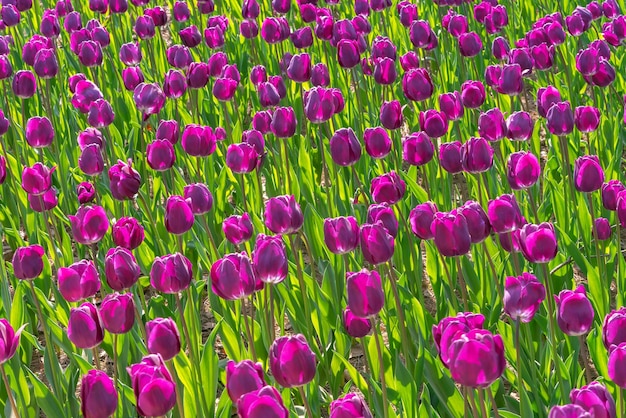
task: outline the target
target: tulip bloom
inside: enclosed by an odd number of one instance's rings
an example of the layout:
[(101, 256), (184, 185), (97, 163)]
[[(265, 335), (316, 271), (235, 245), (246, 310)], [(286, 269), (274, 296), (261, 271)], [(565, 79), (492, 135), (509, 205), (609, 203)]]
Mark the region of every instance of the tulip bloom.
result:
[(82, 260), (67, 267), (59, 267), (57, 274), (59, 291), (65, 300), (69, 302), (75, 302), (92, 297), (100, 290), (100, 277), (93, 261)]
[(464, 108), (461, 97), (460, 92), (456, 91), (452, 93), (444, 93), (439, 96), (439, 106), (442, 113), (446, 116), (448, 120), (455, 121), (459, 120), (463, 117), (464, 113)]
[(575, 291), (567, 290), (562, 290), (559, 294), (554, 296), (557, 306), (557, 322), (560, 329), (566, 334), (572, 336), (579, 336), (588, 332), (592, 325), (594, 317), (594, 310), (586, 294), (584, 287), (581, 285)]
[(614, 400), (607, 388), (602, 384), (596, 381), (594, 381), (579, 389), (573, 389), (570, 393), (570, 401), (574, 404), (579, 406), (590, 413), (593, 417), (614, 418), (616, 417), (616, 405)]
[(478, 131), (481, 137), (493, 142), (498, 141), (506, 136), (507, 132), (507, 126), (502, 113), (498, 108), (488, 110), (487, 112), (481, 114), (478, 120)]
[(155, 83), (151, 84), (147, 83), (141, 83), (134, 89), (133, 97), (136, 107), (143, 113), (144, 117), (159, 113), (163, 106), (164, 106), (166, 97), (161, 88)]
[(350, 272), (346, 273), (346, 283), (348, 306), (352, 312), (359, 317), (370, 317), (378, 314), (383, 307), (385, 298), (381, 280), (378, 272), (364, 269), (358, 272)]
[(600, 164), (598, 157), (594, 155), (589, 156), (581, 156), (575, 161), (573, 177), (574, 175), (574, 184), (577, 191), (586, 193), (590, 193), (600, 189), (604, 182), (604, 172)]
[(230, 168), (233, 173), (240, 174), (251, 173), (257, 166), (259, 155), (253, 146), (245, 142), (243, 143), (232, 144), (228, 147), (226, 155), (226, 165)]
[(75, 216), (68, 216), (72, 226), (72, 232), (75, 240), (79, 243), (89, 245), (99, 242), (109, 229), (109, 221), (104, 209), (100, 206), (81, 206)]
[(552, 105), (547, 112), (546, 116), (548, 129), (553, 135), (562, 136), (570, 134), (573, 130), (575, 124), (574, 115), (569, 102), (559, 102)]
[(222, 229), (227, 240), (235, 245), (239, 245), (244, 242), (249, 240), (252, 236), (253, 232), (253, 227), (248, 213), (243, 213), (243, 215), (233, 215), (225, 219), (222, 224)]
[(288, 418), (289, 412), (284, 405), (280, 394), (277, 389), (271, 386), (265, 386), (255, 391), (245, 394), (239, 398), (236, 404), (238, 413), (241, 418), (253, 418), (259, 416), (270, 418)]
[(499, 234), (506, 233), (516, 230), (521, 224), (522, 217), (521, 212), (513, 194), (509, 195), (502, 195), (490, 201), (488, 205), (488, 217), (494, 231)]
[(280, 283), (287, 277), (288, 271), (288, 264), (285, 246), (281, 235), (273, 236), (267, 236), (263, 234), (259, 234), (256, 239), (255, 247), (252, 255), (254, 272), (257, 279), (265, 283), (274, 284)]
[(461, 146), (461, 160), (463, 169), (468, 172), (473, 173), (480, 173), (488, 171), (493, 166), (493, 160), (494, 150), (493, 148), (486, 139), (479, 137), (472, 137)]
[(127, 164), (120, 160), (109, 169), (108, 173), (110, 184), (111, 193), (114, 198), (118, 200), (128, 200), (133, 198), (138, 193), (141, 182), (141, 177), (139, 173), (132, 168), (132, 160), (129, 159)]
[(510, 154), (507, 163), (507, 179), (510, 186), (513, 190), (522, 190), (533, 186), (537, 181), (541, 173), (539, 161), (535, 155), (529, 152), (521, 151)]
[(429, 137), (434, 138), (438, 138), (443, 136), (447, 134), (448, 128), (448, 120), (446, 114), (442, 112), (437, 111), (433, 109), (430, 109), (424, 112), (420, 112), (419, 119), (420, 127)]
[(455, 210), (447, 213), (438, 212), (434, 215), (431, 229), (436, 247), (443, 256), (450, 257), (463, 255), (469, 252), (471, 240), (466, 218), (462, 214)]
[(392, 205), (398, 202), (404, 197), (406, 190), (406, 184), (398, 175), (395, 171), (391, 171), (373, 179), (370, 188), (370, 192), (375, 203), (385, 203)]
[(466, 218), (471, 239), (471, 243), (476, 244), (482, 242), (490, 235), (492, 229), (487, 215), (479, 203), (472, 201), (466, 201), (457, 211)]
[(529, 224), (523, 226), (520, 231), (520, 245), (522, 253), (527, 260), (534, 263), (546, 263), (552, 260), (556, 257), (558, 250), (557, 240), (553, 225), (550, 223), (545, 222), (539, 225)]
[(462, 154), (462, 144), (458, 140), (453, 142), (441, 144), (439, 148), (439, 162), (442, 168), (446, 171), (452, 174), (458, 173), (463, 171)]
[(531, 137), (534, 129), (534, 122), (529, 114), (524, 111), (519, 111), (511, 114), (506, 121), (506, 135), (509, 139), (522, 141), (527, 140)]
[(422, 101), (431, 97), (434, 91), (434, 87), (430, 75), (426, 69), (422, 68), (413, 68), (405, 73), (402, 80), (402, 86), (405, 97), (412, 101)]
[(544, 285), (538, 281), (534, 275), (525, 272), (521, 276), (515, 277), (510, 276), (506, 278), (503, 301), (504, 311), (515, 321), (519, 320), (524, 323), (530, 322), (534, 317), (542, 302), (546, 296), (546, 291)]
[(291, 138), (295, 133), (297, 121), (293, 108), (289, 107), (279, 107), (274, 110), (270, 126), (272, 133), (278, 138)]
[(181, 347), (179, 331), (173, 319), (169, 318), (156, 318), (146, 323), (146, 327), (147, 349), (150, 354), (157, 354), (167, 361), (175, 357), (180, 351)]
[(169, 294), (178, 293), (188, 288), (193, 278), (192, 264), (185, 256), (179, 253), (175, 253), (160, 257), (156, 257), (153, 262), (150, 273), (150, 282), (153, 287), (160, 292)]
[(210, 271), (211, 281), (211, 287), (214, 293), (220, 297), (227, 300), (233, 300), (245, 298), (255, 292), (257, 284), (251, 261), (245, 252), (229, 254), (220, 259), (213, 264)]
[(482, 82), (478, 81), (471, 80), (467, 80), (462, 84), (461, 89), (461, 100), (464, 107), (471, 108), (479, 108), (484, 103), (486, 98), (486, 94), (485, 89)]
[(411, 210), (409, 217), (409, 222), (411, 226), (411, 231), (419, 238), (425, 240), (432, 239), (434, 235), (431, 228), (435, 213), (437, 213), (437, 206), (432, 202), (424, 202), (426, 203), (419, 204)]
[(226, 366), (226, 386), (227, 392), (233, 403), (235, 403), (245, 394), (256, 391), (265, 386), (264, 374), (262, 365), (249, 360), (244, 360), (238, 363), (229, 360)]
[(301, 228), (304, 221), (302, 212), (300, 207), (293, 195), (284, 195), (271, 198), (266, 203), (264, 215), (266, 227), (275, 234), (291, 234), (296, 232)]
[(89, 349), (95, 347), (102, 342), (104, 335), (102, 321), (96, 307), (93, 304), (85, 302), (79, 308), (72, 308), (70, 312), (67, 333), (68, 337), (76, 347), (83, 349)]
[(149, 355), (144, 357), (140, 363), (131, 365), (127, 370), (130, 376), (133, 389), (137, 402), (137, 410), (140, 415), (153, 417), (167, 414), (173, 408), (176, 403), (176, 385), (164, 362), (163, 358), (158, 355)]
[(29, 145), (34, 148), (43, 148), (49, 146), (53, 141), (55, 133), (52, 125), (50, 121), (47, 117), (33, 117), (27, 120), (25, 134), (26, 140)]
[(354, 132), (351, 128), (341, 128), (336, 131), (330, 140), (330, 153), (333, 160), (336, 164), (345, 167), (354, 165), (360, 159), (362, 151), (361, 150), (361, 146)]
[(100, 315), (105, 329), (109, 332), (115, 334), (124, 334), (130, 331), (134, 324), (135, 320), (135, 307), (132, 293), (128, 293), (120, 294), (115, 292), (105, 296), (100, 305)]
[(343, 325), (345, 330), (347, 334), (354, 338), (363, 338), (371, 332), (372, 328), (372, 321), (368, 318), (363, 318), (355, 315), (350, 309), (351, 308), (346, 308), (343, 313)]
[(140, 269), (133, 254), (127, 249), (122, 247), (110, 248), (105, 257), (105, 274), (107, 283), (113, 290), (120, 291), (132, 287), (137, 281), (141, 273)]
[(194, 223), (194, 215), (189, 200), (177, 195), (172, 195), (167, 200), (165, 210), (165, 226), (168, 232), (178, 235), (183, 234), (192, 228)]
[(351, 252), (358, 246), (359, 228), (358, 224), (355, 218), (350, 216), (351, 217), (327, 218), (324, 222), (324, 241), (328, 249), (335, 254), (345, 254)]
[[(459, 336), (450, 346), (448, 352), (450, 360), (449, 367), (452, 378), (459, 384), (473, 388), (478, 387), (488, 387), (497, 379), (501, 376), (504, 371), (506, 364), (503, 341), (500, 335), (493, 335), (489, 331), (480, 329), (475, 329)], [(476, 358), (481, 358), (480, 364), (475, 363)]]
[(331, 402), (330, 409), (330, 418), (354, 418), (358, 417), (363, 418), (374, 418), (362, 395), (352, 392), (351, 392)]
[(293, 336), (286, 336), (277, 338), (270, 347), (269, 362), (271, 372), (276, 381), (282, 386), (288, 388), (302, 386), (310, 382), (314, 378), (316, 370), (316, 356), (311, 350), (304, 336), (300, 334)]
[(562, 406), (558, 405), (551, 408), (549, 413), (548, 418), (593, 418), (585, 409), (578, 405), (572, 404)]
[(384, 263), (390, 260), (393, 255), (395, 242), (393, 236), (389, 234), (382, 222), (379, 221), (374, 224), (363, 224), (360, 230), (360, 244), (361, 250), (366, 261), (372, 264), (376, 265)]
[(7, 319), (2, 318), (0, 321), (0, 366), (12, 358), (15, 354), (19, 346), (20, 336), (27, 324), (22, 325), (16, 332)]
[(116, 412), (118, 401), (118, 394), (114, 382), (104, 371), (96, 370), (91, 370), (82, 377), (80, 388), (81, 410), (84, 418), (97, 418), (110, 417)]
[(31, 245), (29, 246), (21, 247), (17, 248), (12, 259), (13, 273), (19, 280), (31, 280), (37, 278), (42, 273), (44, 265), (43, 262), (43, 257), (45, 252), (42, 246), (38, 245)]
[(56, 168), (56, 167), (49, 168), (41, 163), (36, 163), (31, 167), (24, 167), (22, 174), (22, 186), (23, 190), (32, 195), (41, 195), (48, 191), (52, 186), (52, 175)]
[(432, 334), (439, 353), (440, 359), (445, 367), (449, 367), (449, 350), (453, 342), (462, 335), (474, 329), (482, 329), (485, 319), (482, 314), (466, 313), (461, 312), (454, 317), (447, 317), (443, 319), (436, 325), (432, 326)]
[(213, 197), (210, 191), (206, 185), (202, 183), (193, 183), (195, 184), (190, 184), (184, 187), (184, 198), (190, 205), (194, 215), (201, 215), (211, 211), (213, 204)]

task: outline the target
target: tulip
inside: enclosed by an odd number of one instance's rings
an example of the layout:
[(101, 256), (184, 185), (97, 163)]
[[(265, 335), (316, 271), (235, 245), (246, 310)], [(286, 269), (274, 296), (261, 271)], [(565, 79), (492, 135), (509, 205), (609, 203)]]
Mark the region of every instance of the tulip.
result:
[(497, 89), (499, 93), (511, 96), (520, 94), (523, 90), (522, 69), (520, 65), (516, 63), (504, 65), (498, 81)]
[(102, 93), (96, 85), (90, 81), (86, 80), (82, 80), (77, 83), (75, 87), (75, 92), (72, 98), (72, 105), (78, 110), (82, 113), (87, 114), (89, 111), (91, 104), (97, 100), (103, 98)]
[(458, 141), (448, 143), (444, 143), (440, 145), (439, 154), (439, 161), (442, 168), (446, 171), (452, 174), (457, 173), (463, 171), (462, 154), (462, 144)]
[(372, 321), (368, 318), (363, 318), (355, 315), (350, 309), (351, 308), (346, 308), (343, 312), (343, 322), (344, 328), (347, 334), (354, 338), (363, 338), (371, 332), (372, 328)]
[(456, 121), (462, 118), (464, 113), (464, 109), (460, 92), (456, 91), (452, 93), (444, 93), (439, 96), (439, 105), (441, 112), (445, 115), (447, 119), (452, 121)]
[(273, 134), (278, 138), (291, 138), (295, 133), (297, 121), (293, 108), (289, 107), (279, 107), (274, 110), (270, 127)]
[(311, 350), (305, 338), (302, 334), (292, 336), (286, 336), (280, 337), (274, 341), (270, 347), (269, 363), (271, 372), (277, 383), (286, 388), (302, 386), (310, 382), (314, 378), (316, 370), (316, 356)]
[(254, 146), (244, 142), (245, 143), (232, 144), (228, 147), (226, 157), (226, 165), (230, 168), (233, 173), (241, 174), (253, 172), (257, 165), (259, 156)]
[(505, 313), (511, 317), (514, 321), (518, 320), (524, 323), (530, 322), (534, 317), (546, 295), (545, 287), (540, 283), (534, 275), (525, 272), (521, 276), (515, 277), (507, 276), (504, 288), (503, 304)]
[(156, 318), (146, 323), (146, 343), (149, 354), (157, 354), (164, 359), (163, 360), (168, 361), (175, 357), (180, 352), (181, 348), (180, 337), (178, 329), (175, 322), (170, 318)]
[(490, 144), (484, 138), (478, 137), (479, 138), (473, 137), (461, 146), (461, 156), (462, 166), (465, 171), (472, 173), (480, 173), (488, 171), (493, 166), (493, 160), (494, 150)]
[(493, 40), (492, 47), (492, 53), (495, 59), (501, 61), (505, 61), (508, 59), (508, 55), (510, 50), (510, 46), (506, 38), (498, 37)]
[(191, 262), (183, 255), (179, 253), (175, 253), (160, 257), (156, 257), (153, 262), (150, 273), (150, 282), (153, 287), (160, 292), (170, 294), (178, 293), (188, 288), (193, 276)]
[(206, 63), (200, 62), (192, 62), (189, 66), (187, 70), (187, 86), (194, 89), (199, 89), (204, 88), (207, 84), (209, 79), (208, 66)]
[(316, 63), (311, 69), (311, 77), (310, 81), (314, 86), (327, 87), (330, 83), (330, 77), (328, 67), (323, 63)]
[(471, 239), (466, 218), (456, 210), (448, 213), (440, 212), (435, 213), (431, 226), (431, 232), (434, 238), (435, 245), (441, 254), (447, 257), (459, 256), (468, 253), (470, 248)]
[[(473, 387), (487, 387), (501, 376), (506, 365), (503, 341), (500, 335), (493, 335), (489, 331), (480, 329), (474, 329), (461, 335), (453, 341), (448, 350), (449, 360), (449, 367), (452, 378), (458, 383), (464, 386)], [(481, 358), (480, 364), (476, 364), (475, 359), (479, 357)]]
[(603, 184), (601, 194), (603, 205), (606, 209), (613, 211), (617, 210), (618, 197), (621, 191), (626, 190), (626, 187), (618, 180), (611, 180), (608, 182)]
[(522, 220), (522, 216), (514, 195), (510, 194), (506, 194), (489, 201), (488, 208), (488, 217), (494, 231), (499, 234), (507, 233), (516, 230), (520, 225)]
[(604, 344), (607, 349), (614, 345), (619, 345), (626, 342), (626, 328), (623, 326), (626, 325), (626, 308), (623, 307), (616, 310), (613, 310), (605, 316), (602, 327), (602, 337)]
[(254, 270), (257, 280), (267, 283), (274, 284), (279, 283), (285, 279), (288, 273), (288, 264), (285, 246), (281, 236), (267, 236), (263, 234), (259, 234), (256, 239), (255, 247), (252, 255)]
[(410, 27), (409, 36), (411, 42), (415, 48), (426, 49), (432, 49), (437, 42), (436, 36), (429, 24), (424, 20), (416, 20), (411, 23)]
[(481, 114), (478, 121), (478, 131), (481, 136), (482, 137), (490, 141), (498, 141), (503, 138), (504, 138), (507, 133), (507, 126), (502, 113), (498, 108), (488, 110), (487, 112)]
[(265, 140), (262, 133), (256, 130), (252, 129), (253, 130), (247, 130), (242, 133), (242, 142), (246, 143), (252, 146), (256, 151), (259, 156), (265, 155)]
[(130, 67), (122, 70), (122, 78), (125, 88), (129, 91), (133, 91), (137, 86), (145, 81), (143, 73), (139, 67)]
[(260, 363), (255, 363), (250, 360), (244, 360), (238, 363), (229, 360), (226, 366), (226, 388), (229, 396), (234, 403), (247, 393), (254, 392), (265, 386), (263, 367)]
[(390, 260), (393, 255), (394, 249), (394, 238), (388, 232), (384, 225), (380, 221), (374, 224), (364, 224), (360, 230), (360, 244), (361, 250), (366, 261), (372, 264), (376, 265), (384, 263)]
[(234, 96), (238, 83), (237, 81), (230, 78), (218, 77), (213, 85), (212, 91), (214, 96), (220, 101), (227, 101), (231, 100)]
[(348, 301), (348, 306), (354, 315), (364, 318), (373, 316), (378, 314), (383, 307), (385, 298), (380, 276), (376, 271), (371, 271), (364, 269), (358, 272), (350, 272), (346, 273), (346, 285)]
[(392, 205), (398, 202), (404, 197), (406, 190), (406, 184), (398, 175), (395, 171), (391, 171), (373, 179), (371, 185), (370, 192), (375, 203), (385, 203)]
[(90, 202), (94, 200), (96, 192), (95, 187), (91, 183), (87, 182), (82, 182), (77, 185), (77, 192), (78, 200), (80, 204), (85, 204)]
[(208, 126), (204, 126), (193, 124), (185, 125), (182, 135), (181, 144), (183, 148), (190, 156), (203, 157), (213, 154), (216, 150), (217, 140), (212, 128)]
[(403, 122), (402, 108), (400, 102), (396, 100), (391, 101), (383, 103), (380, 110), (380, 120), (382, 125), (386, 128), (390, 130), (394, 130), (399, 128), (402, 126)]
[(338, 165), (346, 167), (353, 165), (361, 158), (361, 146), (354, 132), (351, 128), (341, 128), (335, 132), (330, 141), (330, 153), (333, 160)]
[(593, 322), (594, 316), (594, 310), (586, 294), (584, 287), (581, 285), (575, 291), (567, 290), (562, 290), (559, 294), (554, 296), (557, 306), (557, 322), (560, 329), (566, 334), (572, 336), (579, 336), (588, 332)]
[(185, 186), (184, 191), (184, 199), (189, 202), (194, 215), (201, 215), (210, 211), (213, 205), (213, 197), (210, 191), (206, 185), (201, 183), (196, 183)]
[(575, 161), (574, 172), (574, 184), (577, 191), (588, 193), (598, 190), (601, 188), (604, 182), (604, 172), (597, 156), (582, 156)]
[(240, 418), (253, 418), (261, 416), (265, 418), (288, 418), (289, 412), (283, 403), (280, 393), (273, 386), (265, 386), (262, 388), (241, 396), (237, 402), (237, 410)]
[(570, 393), (570, 400), (572, 403), (581, 407), (588, 412), (594, 417), (603, 418), (616, 418), (616, 405), (614, 400), (610, 393), (605, 386), (598, 382), (595, 381), (579, 389), (573, 389)]
[(449, 354), (451, 346), (460, 336), (474, 329), (482, 329), (485, 319), (483, 315), (466, 312), (462, 312), (453, 317), (447, 317), (441, 320), (437, 325), (432, 327), (433, 337), (439, 353), (440, 358), (445, 367), (449, 367), (450, 358)]
[(34, 71), (40, 78), (45, 79), (49, 79), (54, 78), (58, 74), (59, 66), (58, 62), (54, 53), (52, 49), (42, 49), (35, 55), (34, 64)]
[(513, 190), (522, 190), (533, 186), (539, 178), (541, 171), (539, 161), (535, 155), (529, 152), (521, 151), (510, 154), (507, 163), (507, 179), (510, 186)]
[(266, 227), (275, 234), (291, 234), (296, 232), (302, 227), (303, 221), (303, 215), (300, 207), (293, 195), (284, 195), (271, 198), (266, 203), (264, 215)]
[(25, 137), (28, 144), (34, 148), (43, 148), (49, 146), (53, 141), (55, 133), (52, 125), (50, 121), (47, 117), (31, 117), (26, 124)]
[(410, 100), (415, 101), (422, 101), (431, 97), (434, 91), (434, 87), (430, 75), (426, 69), (420, 68), (414, 68), (407, 71), (404, 75), (402, 81), (402, 86), (405, 97)]
[(479, 108), (484, 103), (486, 98), (486, 94), (485, 89), (483, 85), (480, 81), (468, 80), (462, 84), (461, 89), (461, 100), (464, 107), (471, 108)]
[(120, 291), (132, 287), (137, 281), (141, 273), (140, 269), (133, 254), (127, 249), (122, 247), (116, 247), (108, 250), (105, 259), (105, 275), (107, 283), (113, 290)]
[(122, 217), (113, 224), (112, 231), (112, 237), (115, 244), (117, 246), (123, 247), (129, 250), (132, 250), (140, 246), (145, 237), (144, 228), (138, 221), (138, 220), (132, 217)]
[(78, 164), (81, 171), (87, 175), (94, 176), (100, 175), (104, 169), (104, 158), (102, 154), (101, 146), (94, 144), (90, 144), (83, 148), (80, 156), (78, 160)]
[(132, 293), (127, 293), (121, 294), (114, 292), (105, 296), (100, 305), (100, 314), (104, 328), (109, 332), (115, 334), (125, 334), (131, 330), (135, 321), (135, 306)]
[(194, 61), (189, 48), (183, 45), (173, 45), (167, 49), (166, 53), (166, 57), (169, 65), (178, 69), (186, 69)]
[(165, 95), (161, 89), (157, 84), (141, 83), (134, 89), (133, 97), (136, 107), (146, 116), (159, 113), (165, 102)]
[[(4, 80), (10, 78), (13, 73), (13, 68), (11, 62), (7, 56), (5, 55), (0, 54), (0, 80)], [(0, 42), (0, 49), (1, 47), (1, 40)]]
[(586, 410), (578, 405), (571, 404), (560, 406), (555, 406), (551, 408), (549, 413), (548, 418), (593, 418), (590, 414), (585, 411)]
[(373, 224), (379, 221), (383, 223), (384, 226), (392, 237), (396, 238), (398, 230), (398, 221), (392, 208), (388, 207), (390, 206), (385, 203), (380, 204), (374, 204), (369, 206), (367, 214), (367, 223)]
[(409, 51), (400, 57), (400, 61), (402, 69), (407, 72), (412, 69), (419, 68), (420, 64), (419, 56), (413, 51)]
[(185, 46), (189, 48), (193, 48), (197, 46), (201, 43), (202, 39), (202, 35), (196, 25), (191, 25), (191, 26), (184, 28), (179, 31), (179, 35), (181, 39), (181, 41)]
[(177, 121), (173, 120), (161, 120), (157, 128), (156, 135), (156, 140), (161, 140), (166, 139), (174, 145), (178, 143), (179, 137), (179, 126)]
[(176, 158), (173, 145), (168, 139), (164, 139), (160, 140), (156, 140), (150, 143), (146, 147), (146, 160), (151, 168), (157, 171), (166, 171), (174, 165)]
[(363, 138), (365, 145), (366, 151), (372, 158), (379, 159), (385, 158), (391, 150), (392, 142), (387, 133), (386, 130), (380, 127), (375, 127), (371, 128), (366, 128), (364, 132)]
[(573, 113), (569, 102), (559, 102), (551, 106), (546, 114), (548, 130), (554, 135), (561, 136), (567, 135), (571, 133), (574, 127), (575, 122)]
[(122, 63), (128, 66), (137, 66), (142, 60), (142, 55), (139, 43), (127, 43), (120, 46), (119, 58)]
[(8, 27), (16, 26), (20, 22), (21, 18), (20, 11), (12, 4), (6, 4), (1, 7), (0, 12), (0, 17), (5, 25)]
[(21, 70), (16, 72), (13, 78), (12, 85), (12, 89), (14, 94), (18, 97), (22, 99), (26, 99), (31, 97), (35, 94), (37, 86), (33, 73), (27, 70)]
[(600, 122), (600, 112), (597, 108), (589, 106), (580, 106), (575, 108), (574, 117), (575, 124), (578, 130), (582, 132), (591, 132), (595, 131), (598, 127)]
[(248, 214), (244, 213), (243, 215), (233, 215), (225, 219), (222, 224), (222, 228), (225, 235), (226, 239), (235, 245), (238, 245), (250, 239), (253, 233), (253, 227)]
[(22, 187), (27, 193), (35, 195), (42, 195), (52, 187), (52, 181), (51, 177), (56, 168), (57, 167), (48, 168), (41, 163), (36, 163), (31, 167), (24, 167), (22, 174)]
[(537, 94), (537, 103), (538, 113), (543, 117), (547, 117), (547, 113), (554, 104), (561, 102), (561, 98), (560, 93), (556, 88), (552, 86), (547, 87), (538, 89)]
[(133, 198), (138, 193), (141, 182), (141, 177), (139, 173), (132, 168), (132, 162), (129, 158), (127, 164), (120, 160), (109, 169), (108, 173), (110, 184), (111, 193), (114, 198), (118, 200), (128, 200)]
[(29, 245), (31, 246), (20, 247), (16, 249), (12, 261), (13, 273), (18, 279), (25, 280), (31, 280), (36, 278), (43, 272), (43, 261), (44, 249), (39, 245)]
[(520, 245), (522, 253), (528, 261), (536, 263), (546, 263), (555, 258), (558, 251), (558, 247), (554, 228), (552, 224), (545, 222), (538, 225), (530, 224), (524, 225), (520, 231)]
[(0, 321), (0, 367), (14, 356), (19, 346), (20, 338), (22, 332), (27, 324), (22, 325), (16, 332), (7, 319), (2, 318)]
[(144, 357), (140, 363), (134, 364), (127, 368), (131, 381), (137, 404), (137, 410), (140, 415), (153, 417), (164, 415), (173, 408), (176, 403), (176, 385), (164, 362), (163, 358), (158, 355), (149, 355)]
[(218, 260), (212, 265), (210, 273), (211, 279), (211, 287), (214, 293), (223, 299), (230, 300), (242, 299), (252, 294), (256, 289), (256, 280), (250, 259), (245, 252), (229, 254)]
[(470, 200), (464, 203), (457, 211), (466, 218), (471, 241), (474, 245), (483, 241), (491, 234), (491, 225), (488, 217), (484, 210), (479, 203)]
[(99, 242), (106, 233), (109, 227), (109, 221), (105, 211), (101, 206), (81, 206), (75, 216), (71, 215), (68, 217), (71, 223), (74, 239), (79, 243), (89, 245)]
[(429, 137), (434, 138), (438, 138), (443, 136), (447, 133), (448, 127), (448, 120), (444, 112), (439, 112), (433, 109), (428, 110), (420, 113), (419, 117), (420, 127)]
[(118, 394), (114, 382), (104, 371), (96, 370), (91, 370), (82, 377), (80, 388), (81, 409), (82, 413), (85, 418), (105, 418), (114, 415), (117, 408), (118, 400)]
[(499, 90), (500, 79), (502, 75), (502, 67), (495, 65), (490, 65), (486, 67), (484, 75), (486, 84), (497, 91)]
[(165, 226), (168, 232), (178, 235), (184, 234), (186, 232), (191, 229), (194, 223), (194, 214), (192, 210), (190, 202), (182, 196), (172, 195), (166, 200), (165, 215)]
[(425, 240), (433, 239), (433, 234), (431, 227), (434, 216), (437, 211), (437, 208), (435, 204), (431, 202), (427, 202), (422, 204), (419, 204), (411, 210), (409, 217), (409, 222), (411, 226), (411, 231), (419, 238)]
[(611, 228), (609, 220), (605, 218), (600, 217), (595, 219), (593, 228), (592, 228), (594, 236), (599, 240), (602, 241), (608, 240), (611, 236)]
[(534, 122), (529, 114), (524, 111), (519, 111), (511, 114), (506, 121), (506, 135), (509, 139), (522, 141), (527, 140), (531, 137), (534, 129)]
[(77, 347), (83, 349), (90, 349), (100, 344), (104, 337), (104, 333), (101, 319), (98, 310), (93, 304), (86, 302), (81, 305), (77, 308), (71, 308), (67, 331), (67, 335), (71, 342)]

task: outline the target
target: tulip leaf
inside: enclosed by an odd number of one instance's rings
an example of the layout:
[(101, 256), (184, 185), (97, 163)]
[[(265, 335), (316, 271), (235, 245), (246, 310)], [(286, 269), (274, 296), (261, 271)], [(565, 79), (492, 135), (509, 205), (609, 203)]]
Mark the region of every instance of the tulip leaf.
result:
[(43, 382), (41, 382), (33, 372), (28, 369), (27, 370), (30, 376), (30, 381), (33, 387), (35, 398), (38, 406), (44, 413), (47, 417), (64, 417), (66, 415), (59, 401)]

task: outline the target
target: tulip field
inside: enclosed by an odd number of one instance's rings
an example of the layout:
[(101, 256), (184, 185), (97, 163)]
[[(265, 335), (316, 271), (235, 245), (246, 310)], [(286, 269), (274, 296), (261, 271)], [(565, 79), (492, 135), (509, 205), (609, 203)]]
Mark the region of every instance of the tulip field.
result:
[(349, 418), (626, 417), (626, 162), (626, 2), (620, 0), (86, 0), (0, 0), (0, 232), (3, 254), (0, 272), (0, 417)]

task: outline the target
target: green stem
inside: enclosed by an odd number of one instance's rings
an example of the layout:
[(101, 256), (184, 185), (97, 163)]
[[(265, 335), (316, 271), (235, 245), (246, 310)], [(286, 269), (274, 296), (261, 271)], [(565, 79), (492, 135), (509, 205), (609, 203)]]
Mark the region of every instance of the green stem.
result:
[(388, 266), (390, 282), (395, 301), (397, 318), (402, 340), (402, 348), (405, 359), (405, 364), (413, 366), (413, 358), (410, 354), (409, 339), (405, 323), (405, 316), (397, 286), (397, 278), (390, 261)]
[(377, 352), (379, 363), (379, 377), (381, 384), (383, 407), (384, 418), (388, 418), (389, 414), (388, 413), (389, 404), (388, 400), (387, 389), (384, 372), (385, 370), (383, 353), (382, 352), (381, 343), (382, 337), (377, 319), (374, 318), (374, 336)]
[(3, 366), (2, 368), (0, 365), (0, 371), (2, 375), (2, 378), (4, 382), (7, 393), (8, 398), (10, 403), (12, 412), (12, 416), (15, 418), (20, 418), (19, 414), (9, 383), (6, 373)]
[(525, 415), (525, 405), (524, 398), (526, 390), (524, 384), (522, 369), (522, 361), (520, 339), (520, 320), (518, 319), (514, 321), (515, 327), (515, 331), (514, 340), (516, 352), (517, 372), (518, 384), (518, 388), (520, 392), (520, 416), (524, 417), (529, 415)]
[(171, 359), (167, 362), (173, 376), (175, 382), (176, 404), (178, 412), (180, 418), (184, 418), (184, 409), (182, 405), (182, 397), (180, 393), (179, 384), (180, 386), (180, 380), (177, 375), (173, 360)]
[[(605, 276), (604, 253), (601, 254), (600, 247), (600, 243), (595, 226), (595, 219), (596, 219), (594, 207), (592, 194), (586, 194), (588, 199), (591, 218), (592, 224), (592, 234), (594, 242), (597, 262), (598, 263), (599, 277), (604, 278)], [(606, 289), (608, 290), (602, 294), (603, 302), (603, 306), (608, 307), (610, 300), (610, 289)]]
[(480, 388), (478, 390), (478, 402), (480, 407), (481, 413), (483, 418), (488, 418), (488, 417), (486, 409), (485, 400), (483, 390), (484, 389)]
[(252, 360), (256, 362), (257, 358), (254, 346), (254, 336), (251, 330), (250, 324), (246, 310), (247, 308), (246, 297), (242, 301), (242, 315), (248, 339), (248, 346), (250, 355)]
[(102, 370), (97, 346), (92, 348), (92, 354), (94, 358), (95, 365), (97, 370)]
[(199, 412), (203, 410), (202, 405), (198, 402), (203, 398), (198, 392), (198, 376), (197, 376), (199, 364), (197, 360), (196, 350), (197, 348), (192, 342), (189, 331), (184, 314), (184, 311), (179, 292), (175, 294), (177, 308), (181, 319), (181, 323), (183, 328), (184, 335), (188, 345), (192, 364), (192, 369), (191, 375), (192, 381), (194, 388), (194, 396), (195, 398), (197, 411)]
[(313, 418), (314, 416), (312, 412), (311, 408), (305, 393), (304, 391), (304, 387), (299, 385), (298, 389), (304, 404), (306, 412), (308, 418)]
[(500, 418), (500, 416), (498, 412), (498, 409), (497, 404), (490, 389), (489, 388), (485, 389), (485, 390), (491, 403), (493, 412), (494, 412), (494, 418)]
[(447, 277), (450, 294), (450, 300), (454, 309), (458, 312), (459, 310), (458, 301), (454, 290), (455, 286), (447, 264), (447, 260), (446, 258), (442, 258), (442, 262), (446, 276)]

